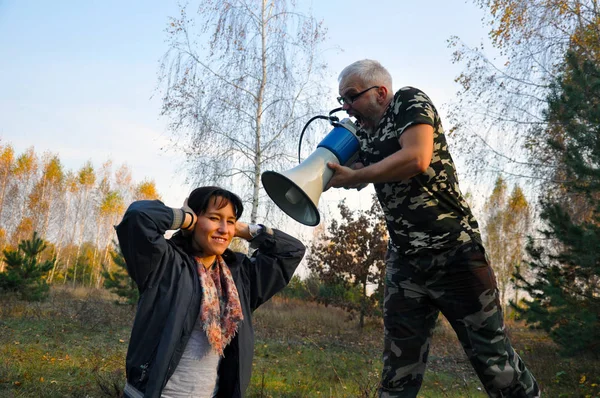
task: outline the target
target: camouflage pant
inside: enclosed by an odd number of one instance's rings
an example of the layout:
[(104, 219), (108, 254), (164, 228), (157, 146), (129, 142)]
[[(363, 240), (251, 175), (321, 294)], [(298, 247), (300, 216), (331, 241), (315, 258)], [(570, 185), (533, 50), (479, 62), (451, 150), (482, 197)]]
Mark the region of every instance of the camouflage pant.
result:
[(401, 257), (396, 251), (388, 250), (384, 307), (385, 343), (383, 357), (382, 382), (380, 392), (380, 397), (416, 397), (423, 380), (433, 328), (440, 311), (449, 321), (456, 333), (468, 357), (490, 397), (539, 397), (539, 388), (534, 378), (521, 359), (514, 351), (505, 332), (502, 311), (498, 297), (498, 291), (494, 274), (487, 261), (483, 247), (478, 243), (472, 242), (442, 254)]

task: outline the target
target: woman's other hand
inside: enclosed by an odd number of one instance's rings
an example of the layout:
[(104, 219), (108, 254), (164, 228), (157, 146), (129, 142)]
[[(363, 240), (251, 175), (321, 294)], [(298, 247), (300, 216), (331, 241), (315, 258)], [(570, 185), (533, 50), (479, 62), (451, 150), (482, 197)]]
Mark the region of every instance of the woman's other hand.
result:
[(188, 198), (186, 198), (183, 205), (182, 210), (184, 211), (185, 215), (182, 225), (181, 229), (184, 235), (187, 235), (193, 232), (197, 221), (197, 217), (194, 211), (189, 207), (188, 202)]
[(235, 233), (235, 237), (239, 237), (248, 240), (252, 239), (252, 237), (249, 230), (249, 226), (248, 224), (243, 222), (237, 221), (236, 224)]

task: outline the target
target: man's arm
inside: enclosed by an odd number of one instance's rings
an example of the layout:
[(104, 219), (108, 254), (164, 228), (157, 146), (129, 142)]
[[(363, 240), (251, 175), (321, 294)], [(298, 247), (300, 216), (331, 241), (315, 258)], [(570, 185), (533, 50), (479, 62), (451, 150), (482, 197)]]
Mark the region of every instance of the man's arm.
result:
[(361, 184), (372, 183), (392, 182), (404, 180), (426, 171), (430, 164), (433, 153), (433, 127), (426, 124), (418, 124), (409, 127), (399, 138), (399, 142), (402, 149), (380, 161), (371, 165), (356, 170), (334, 163), (328, 163), (328, 167), (334, 170), (335, 172), (326, 189), (333, 187), (343, 187), (347, 188)]

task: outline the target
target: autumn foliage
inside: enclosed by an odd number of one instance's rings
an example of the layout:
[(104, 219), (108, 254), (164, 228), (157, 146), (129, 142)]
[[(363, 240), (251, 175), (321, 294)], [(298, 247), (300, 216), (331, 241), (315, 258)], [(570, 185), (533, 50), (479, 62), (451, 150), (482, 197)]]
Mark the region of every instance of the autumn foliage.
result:
[[(343, 201), (338, 206), (341, 216), (340, 221), (334, 219), (329, 226), (327, 232), (313, 240), (307, 260), (309, 269), (331, 290), (332, 296), (340, 300), (334, 304), (359, 312), (361, 328), (364, 323), (364, 317), (373, 314), (382, 303), (385, 261), (385, 253), (387, 245), (387, 230), (377, 201), (374, 197), (372, 207), (366, 211), (351, 211)], [(357, 301), (343, 294), (357, 288), (361, 294)], [(369, 286), (374, 287), (374, 294), (368, 291)], [(337, 288), (340, 294), (334, 294)]]
[[(100, 287), (103, 281), (102, 266), (114, 267), (110, 254), (114, 237), (114, 225), (118, 223), (128, 203), (134, 200), (159, 198), (154, 182), (150, 180), (134, 183), (129, 169), (125, 164), (114, 170), (112, 162), (108, 160), (98, 168), (88, 161), (76, 171), (66, 170), (58, 155), (49, 153), (38, 155), (32, 147), (17, 155), (10, 144), (0, 142), (0, 250), (17, 251), (21, 241), (30, 239), (35, 232), (37, 237), (45, 242), (47, 256), (55, 258), (46, 277), (47, 282), (83, 286)], [(0, 276), (6, 268), (5, 263), (0, 262)]]

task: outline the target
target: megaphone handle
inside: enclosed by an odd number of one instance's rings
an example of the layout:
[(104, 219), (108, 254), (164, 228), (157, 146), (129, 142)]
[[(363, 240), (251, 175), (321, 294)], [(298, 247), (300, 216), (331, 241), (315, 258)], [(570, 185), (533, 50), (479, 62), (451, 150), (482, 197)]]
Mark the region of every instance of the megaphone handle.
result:
[(301, 150), (303, 137), (305, 132), (308, 127), (314, 120), (321, 119), (330, 120), (330, 117), (321, 115), (317, 115), (317, 116), (312, 117), (304, 126), (301, 132), (298, 145), (298, 164), (302, 163), (301, 158)]

